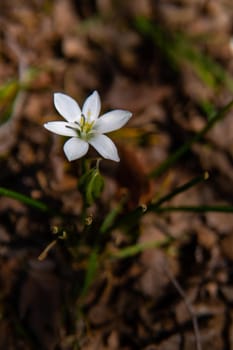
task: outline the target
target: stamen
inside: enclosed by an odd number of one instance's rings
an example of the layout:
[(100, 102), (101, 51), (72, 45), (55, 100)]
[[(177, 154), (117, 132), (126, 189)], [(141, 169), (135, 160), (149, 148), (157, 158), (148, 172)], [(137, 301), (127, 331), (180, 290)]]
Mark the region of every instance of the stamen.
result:
[(65, 125), (65, 127), (66, 127), (73, 130), (77, 131), (77, 129), (76, 128), (69, 125)]
[(84, 124), (86, 122), (86, 118), (84, 114), (81, 114), (81, 119), (85, 120), (84, 121)]
[[(81, 118), (79, 122), (77, 121), (72, 122), (74, 126), (70, 125), (65, 125), (66, 127), (70, 129), (75, 130), (79, 138), (86, 139), (93, 133), (92, 129), (94, 122), (95, 121), (89, 122), (88, 122), (87, 118), (82, 114), (81, 113)], [(76, 126), (77, 124), (77, 128)]]

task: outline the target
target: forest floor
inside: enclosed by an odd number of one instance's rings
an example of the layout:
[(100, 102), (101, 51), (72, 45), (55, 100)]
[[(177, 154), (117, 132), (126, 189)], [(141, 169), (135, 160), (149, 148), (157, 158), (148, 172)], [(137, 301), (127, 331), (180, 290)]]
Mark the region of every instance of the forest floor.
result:
[[(209, 130), (195, 140), (190, 142), (233, 98), (233, 9), (231, 0), (208, 1), (166, 0), (162, 1), (64, 0), (1, 0), (0, 13), (0, 184), (1, 192), (0, 215), (0, 349), (91, 350), (233, 350), (233, 216), (232, 211), (233, 185), (233, 108), (229, 108)], [(121, 161), (117, 163), (107, 160), (101, 161), (100, 170), (106, 183), (101, 197), (87, 210), (88, 228), (83, 234), (80, 219), (82, 215), (82, 196), (77, 188), (81, 169), (79, 161), (68, 162), (63, 152), (64, 139), (45, 130), (43, 123), (60, 118), (53, 105), (53, 92), (65, 92), (81, 104), (94, 89), (100, 93), (103, 112), (114, 109), (126, 109), (134, 114), (125, 128), (111, 134), (118, 148)], [(44, 203), (52, 210), (42, 210), (3, 191), (7, 189)], [(84, 233), (90, 245), (78, 246), (76, 259), (71, 256), (73, 246), (66, 246), (66, 235), (81, 241)], [(105, 232), (102, 225), (108, 213), (113, 213), (116, 208), (119, 213)], [(174, 193), (164, 203), (168, 208), (160, 211), (153, 203), (170, 193)], [(52, 241), (52, 246), (44, 260), (37, 258)], [(101, 246), (95, 251), (95, 244), (100, 236)], [(175, 151), (182, 149), (176, 160), (172, 158)], [(96, 269), (90, 268), (94, 260)], [(97, 155), (90, 149), (90, 156)], [(160, 164), (166, 164), (163, 171)]]

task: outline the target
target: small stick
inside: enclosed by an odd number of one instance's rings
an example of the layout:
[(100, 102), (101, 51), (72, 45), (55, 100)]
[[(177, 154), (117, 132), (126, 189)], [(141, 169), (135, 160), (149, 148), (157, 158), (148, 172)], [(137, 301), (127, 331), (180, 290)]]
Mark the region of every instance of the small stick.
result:
[(38, 260), (41, 261), (42, 261), (47, 258), (47, 256), (50, 250), (57, 244), (57, 240), (53, 240), (53, 241), (46, 246), (46, 247), (41, 253), (38, 257)]
[(200, 333), (198, 325), (197, 318), (193, 309), (192, 305), (188, 299), (184, 291), (175, 277), (172, 275), (167, 267), (164, 267), (165, 272), (181, 297), (183, 298), (184, 302), (189, 313), (192, 321), (194, 332), (196, 343), (196, 350), (202, 350)]

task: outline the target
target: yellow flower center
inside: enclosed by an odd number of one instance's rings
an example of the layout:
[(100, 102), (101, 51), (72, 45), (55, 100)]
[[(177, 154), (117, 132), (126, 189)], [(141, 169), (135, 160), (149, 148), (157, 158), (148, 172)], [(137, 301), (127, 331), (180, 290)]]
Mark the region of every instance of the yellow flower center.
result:
[(80, 129), (82, 136), (87, 136), (87, 135), (92, 129), (94, 122), (95, 121), (90, 122), (86, 119), (84, 115), (81, 115), (80, 125)]
[(74, 121), (76, 122), (72, 123), (74, 125), (66, 125), (66, 127), (76, 131), (78, 137), (87, 141), (90, 137), (92, 132), (93, 124), (94, 126), (95, 121), (90, 122), (89, 119), (90, 118), (86, 119), (86, 118), (82, 113), (80, 120), (80, 122)]

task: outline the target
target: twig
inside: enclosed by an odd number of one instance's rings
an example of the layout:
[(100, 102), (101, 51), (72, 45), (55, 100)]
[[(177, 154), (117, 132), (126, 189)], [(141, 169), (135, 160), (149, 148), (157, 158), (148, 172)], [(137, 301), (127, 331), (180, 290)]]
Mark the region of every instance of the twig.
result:
[(181, 297), (183, 298), (184, 302), (189, 313), (192, 321), (194, 332), (196, 343), (196, 350), (202, 350), (201, 339), (198, 325), (197, 318), (193, 309), (192, 305), (188, 299), (183, 289), (180, 285), (176, 278), (172, 275), (166, 265), (164, 268), (165, 272)]
[(57, 240), (53, 240), (53, 241), (46, 246), (46, 247), (41, 253), (38, 257), (38, 260), (41, 261), (42, 261), (47, 258), (47, 256), (50, 250), (57, 244)]
[[(8, 35), (8, 45), (9, 47), (16, 57), (18, 61), (18, 79), (20, 84), (24, 83), (26, 79), (28, 68), (27, 60), (26, 60), (25, 56), (24, 51), (12, 37)], [(14, 102), (11, 118), (14, 119), (18, 118), (20, 116), (25, 100), (26, 96), (26, 92), (24, 90), (20, 90), (18, 93)]]

